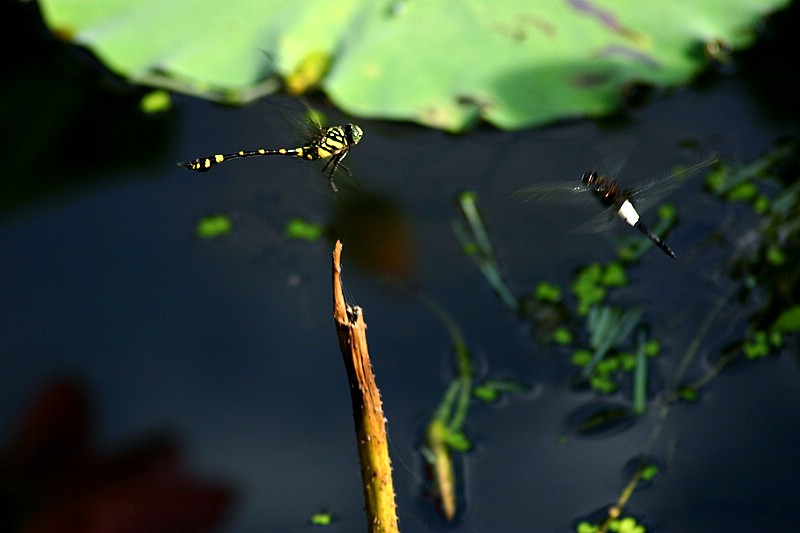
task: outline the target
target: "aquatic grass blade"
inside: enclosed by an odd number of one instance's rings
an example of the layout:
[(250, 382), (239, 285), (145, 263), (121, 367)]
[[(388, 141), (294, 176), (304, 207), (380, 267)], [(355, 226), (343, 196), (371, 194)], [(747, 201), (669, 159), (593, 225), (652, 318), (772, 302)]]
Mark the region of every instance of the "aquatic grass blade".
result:
[(634, 413), (641, 415), (645, 413), (647, 407), (646, 402), (647, 380), (646, 336), (644, 331), (640, 329), (637, 340), (636, 364), (634, 374), (633, 397), (633, 409)]
[(515, 312), (519, 312), (519, 301), (506, 282), (502, 274), (494, 252), (492, 244), (484, 225), (477, 204), (477, 194), (471, 191), (464, 191), (458, 197), (458, 205), (468, 226), (468, 231), (458, 222), (452, 223), (452, 228), (461, 243), (462, 247), (471, 256), (486, 279), (506, 306)]
[(621, 343), (628, 336), (639, 321), (641, 314), (640, 310), (628, 311), (618, 311), (609, 306), (604, 306), (600, 308), (592, 308), (587, 319), (587, 327), (590, 332), (590, 344), (594, 351), (592, 358), (582, 369), (580, 377), (584, 380), (588, 379), (592, 372), (605, 355), (614, 347)]

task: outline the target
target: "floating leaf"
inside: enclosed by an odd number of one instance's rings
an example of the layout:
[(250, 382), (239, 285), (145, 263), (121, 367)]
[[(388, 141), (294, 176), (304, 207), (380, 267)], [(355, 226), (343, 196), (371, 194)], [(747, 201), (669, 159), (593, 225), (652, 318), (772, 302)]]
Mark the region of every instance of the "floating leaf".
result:
[(796, 305), (782, 312), (778, 317), (772, 327), (773, 330), (781, 332), (791, 332), (800, 330), (800, 305)]
[(541, 282), (535, 287), (534, 295), (536, 299), (544, 302), (557, 303), (561, 301), (561, 289), (559, 286), (545, 282)]
[(206, 216), (199, 220), (196, 226), (195, 233), (198, 238), (205, 239), (223, 236), (228, 234), (232, 231), (233, 225), (231, 220), (226, 214), (213, 214), (215, 215)]
[(489, 380), (475, 386), (471, 392), (474, 396), (482, 401), (489, 403), (497, 400), (501, 394), (505, 392), (516, 393), (520, 393), (526, 390), (524, 386), (517, 382), (505, 380)]
[(552, 336), (552, 341), (557, 344), (562, 345), (566, 345), (570, 344), (573, 340), (572, 334), (568, 328), (564, 327), (558, 327), (554, 332)]
[(309, 242), (314, 242), (320, 239), (324, 233), (324, 227), (318, 224), (312, 223), (300, 218), (295, 217), (295, 218), (290, 219), (285, 228), (284, 233), (289, 239), (305, 240)]
[(321, 68), (297, 83), (302, 89), (315, 84), (331, 64), (321, 86), (338, 105), (355, 115), (413, 121), (451, 131), (462, 131), (483, 119), (503, 129), (514, 130), (576, 116), (597, 116), (617, 109), (632, 85), (674, 86), (687, 83), (710, 62), (753, 44), (756, 26), (767, 13), (788, 5), (789, 0), (709, 0), (690, 2), (665, 0), (645, 9), (636, 0), (543, 0), (534, 6), (513, 0), (467, 3), (450, 0), (437, 2), (342, 0), (310, 0), (292, 5), (276, 0), (231, 0), (227, 3), (118, 0), (39, 0), (44, 20), (55, 34), (91, 49), (112, 71), (136, 82), (233, 102), (250, 101), (273, 89), (264, 85), (265, 75), (274, 70), (267, 55), (286, 72), (293, 72), (311, 56)]
[(762, 330), (758, 330), (753, 335), (744, 345), (743, 349), (746, 357), (749, 359), (757, 359), (769, 355), (770, 351), (770, 347), (768, 341), (767, 333)]
[(145, 113), (150, 114), (167, 111), (171, 106), (171, 96), (167, 91), (161, 90), (156, 90), (150, 92), (143, 96), (140, 102), (140, 109)]
[(766, 260), (773, 265), (778, 266), (783, 265), (786, 261), (786, 255), (782, 249), (772, 246), (767, 249)]
[(682, 387), (677, 391), (681, 399), (688, 402), (696, 402), (699, 398), (699, 393), (697, 389), (692, 387)]
[(641, 481), (646, 482), (644, 481), (649, 481), (655, 478), (661, 471), (658, 465), (653, 464), (648, 464), (643, 470), (641, 476)]
[(655, 340), (650, 340), (646, 342), (644, 347), (645, 353), (648, 357), (654, 357), (659, 355), (661, 349), (661, 345), (659, 341)]
[(333, 521), (333, 516), (330, 512), (322, 512), (314, 513), (310, 519), (310, 524), (317, 526), (328, 526), (332, 525)]
[(610, 287), (627, 285), (628, 281), (627, 272), (621, 264), (617, 262), (610, 262), (606, 267), (602, 280), (603, 284)]

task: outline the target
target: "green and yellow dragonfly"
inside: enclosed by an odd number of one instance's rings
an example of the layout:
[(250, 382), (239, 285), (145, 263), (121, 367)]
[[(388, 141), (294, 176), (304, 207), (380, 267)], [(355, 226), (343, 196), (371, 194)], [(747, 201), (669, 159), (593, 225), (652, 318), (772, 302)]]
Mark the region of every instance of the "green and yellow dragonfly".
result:
[(309, 139), (304, 146), (289, 148), (242, 150), (228, 154), (218, 154), (202, 157), (178, 164), (189, 170), (204, 172), (210, 169), (214, 166), (234, 159), (268, 155), (282, 155), (300, 158), (310, 161), (328, 159), (323, 169), (323, 174), (327, 177), (334, 192), (338, 192), (334, 179), (335, 172), (340, 168), (351, 174), (349, 169), (341, 163), (352, 148), (358, 144), (364, 135), (361, 128), (354, 124), (348, 124), (344, 126), (334, 126), (326, 128), (318, 127), (319, 131)]

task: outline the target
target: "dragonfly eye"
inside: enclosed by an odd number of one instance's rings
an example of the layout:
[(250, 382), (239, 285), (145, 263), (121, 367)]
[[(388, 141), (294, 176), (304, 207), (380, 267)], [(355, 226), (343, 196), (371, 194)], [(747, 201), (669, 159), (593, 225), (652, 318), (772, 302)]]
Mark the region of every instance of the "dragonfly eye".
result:
[(353, 124), (347, 124), (345, 127), (345, 133), (347, 137), (349, 144), (354, 145), (359, 143), (363, 135), (362, 129), (358, 126)]
[(598, 180), (598, 176), (597, 171), (593, 170), (590, 172), (584, 173), (581, 180), (583, 185), (587, 187), (591, 186)]

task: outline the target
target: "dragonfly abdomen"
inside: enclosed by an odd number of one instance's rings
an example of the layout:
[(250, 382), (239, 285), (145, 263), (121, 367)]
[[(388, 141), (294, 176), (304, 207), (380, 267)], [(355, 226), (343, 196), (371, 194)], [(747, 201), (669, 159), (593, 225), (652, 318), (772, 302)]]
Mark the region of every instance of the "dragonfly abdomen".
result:
[(630, 199), (625, 199), (619, 206), (617, 211), (617, 215), (630, 225), (635, 227), (638, 222), (639, 224), (640, 216)]
[(659, 237), (653, 233), (640, 221), (639, 221), (633, 226), (638, 230), (646, 236), (652, 241), (665, 253), (677, 261), (677, 257), (674, 251)]
[[(201, 172), (209, 170), (213, 166), (234, 159), (258, 156), (271, 155), (287, 155), (297, 157), (304, 157), (305, 148), (288, 149), (283, 148), (279, 149), (268, 149), (242, 150), (229, 154), (219, 154), (198, 158), (188, 162), (178, 164), (190, 170)], [(317, 159), (315, 157), (309, 159)]]
[(628, 224), (638, 230), (652, 241), (665, 253), (674, 259), (678, 259), (673, 250), (659, 237), (650, 231), (645, 224), (641, 221), (640, 216), (630, 199), (625, 199), (619, 206), (616, 214)]

